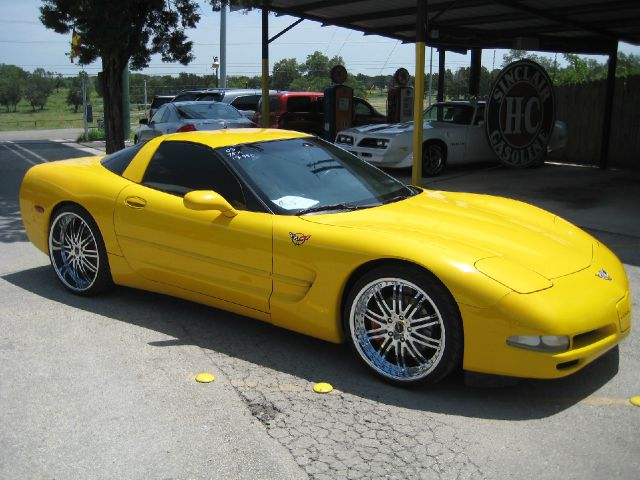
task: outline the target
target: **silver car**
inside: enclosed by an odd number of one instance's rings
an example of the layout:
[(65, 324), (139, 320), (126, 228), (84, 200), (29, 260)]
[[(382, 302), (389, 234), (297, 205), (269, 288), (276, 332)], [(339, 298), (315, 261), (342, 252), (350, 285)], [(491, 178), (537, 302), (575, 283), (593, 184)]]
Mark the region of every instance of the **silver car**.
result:
[(141, 119), (140, 126), (134, 134), (134, 143), (143, 142), (158, 136), (171, 133), (201, 130), (214, 130), (228, 128), (243, 128), (256, 127), (255, 123), (243, 116), (236, 108), (223, 103), (212, 101), (191, 101), (187, 102), (167, 103), (159, 108), (151, 120)]

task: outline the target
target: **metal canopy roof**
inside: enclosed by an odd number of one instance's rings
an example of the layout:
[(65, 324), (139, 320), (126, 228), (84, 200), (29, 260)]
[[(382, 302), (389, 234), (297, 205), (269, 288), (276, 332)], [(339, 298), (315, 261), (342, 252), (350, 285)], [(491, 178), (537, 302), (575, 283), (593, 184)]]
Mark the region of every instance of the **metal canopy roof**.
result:
[[(498, 48), (593, 54), (609, 54), (616, 50), (617, 40), (640, 45), (640, 0), (425, 0), (427, 4), (427, 45), (457, 51), (464, 51), (470, 48)], [(270, 0), (268, 8), (272, 11), (342, 27), (412, 43), (416, 41), (416, 0)]]

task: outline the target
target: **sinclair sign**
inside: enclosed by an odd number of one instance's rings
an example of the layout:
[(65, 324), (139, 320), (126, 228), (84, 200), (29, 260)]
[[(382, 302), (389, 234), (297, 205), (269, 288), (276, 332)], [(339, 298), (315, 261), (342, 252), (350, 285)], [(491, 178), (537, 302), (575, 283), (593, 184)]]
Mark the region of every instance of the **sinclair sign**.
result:
[(501, 71), (494, 84), (488, 101), (485, 126), (490, 145), (500, 160), (508, 166), (525, 167), (542, 162), (555, 122), (555, 103), (552, 82), (544, 69), (536, 63), (528, 60), (521, 60), (510, 64)]

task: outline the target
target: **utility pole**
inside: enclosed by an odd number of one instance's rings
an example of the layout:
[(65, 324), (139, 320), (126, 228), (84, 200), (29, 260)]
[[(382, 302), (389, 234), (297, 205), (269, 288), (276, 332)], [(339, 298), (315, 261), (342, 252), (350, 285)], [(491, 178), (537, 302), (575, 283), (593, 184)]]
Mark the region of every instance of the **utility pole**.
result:
[(221, 88), (226, 88), (227, 84), (226, 79), (227, 50), (226, 52), (226, 22), (227, 8), (225, 4), (223, 3), (220, 10), (221, 14), (220, 29), (220, 79), (219, 83)]
[(148, 104), (147, 97), (147, 81), (148, 80), (144, 79), (144, 107), (145, 113), (147, 110), (147, 102)]

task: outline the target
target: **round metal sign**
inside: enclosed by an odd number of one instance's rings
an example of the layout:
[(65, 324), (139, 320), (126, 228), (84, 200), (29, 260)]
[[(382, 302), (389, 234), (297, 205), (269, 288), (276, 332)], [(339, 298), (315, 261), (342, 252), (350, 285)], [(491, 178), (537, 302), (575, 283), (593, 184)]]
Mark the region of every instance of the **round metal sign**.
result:
[(408, 84), (409, 79), (410, 75), (407, 69), (403, 68), (398, 68), (400, 69), (397, 69), (393, 76), (393, 79), (396, 85), (405, 86)]
[(538, 64), (529, 60), (521, 60), (510, 64), (501, 71), (493, 86), (487, 106), (485, 127), (490, 145), (500, 160), (506, 165), (516, 167), (527, 167), (542, 162), (555, 124), (555, 102), (552, 82), (545, 70)]
[(337, 84), (343, 84), (347, 79), (347, 72), (345, 67), (341, 65), (336, 65), (331, 69), (330, 73), (330, 77), (333, 82)]

